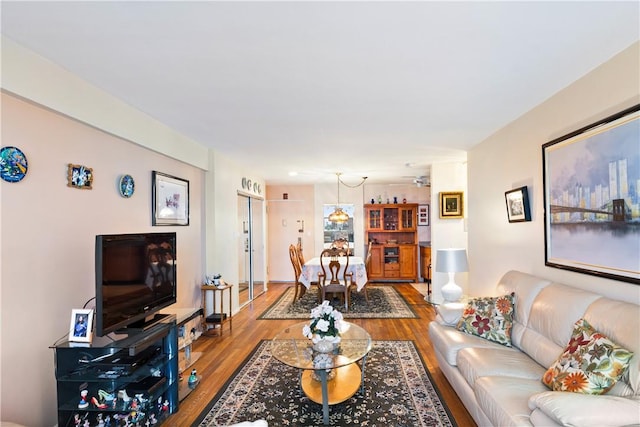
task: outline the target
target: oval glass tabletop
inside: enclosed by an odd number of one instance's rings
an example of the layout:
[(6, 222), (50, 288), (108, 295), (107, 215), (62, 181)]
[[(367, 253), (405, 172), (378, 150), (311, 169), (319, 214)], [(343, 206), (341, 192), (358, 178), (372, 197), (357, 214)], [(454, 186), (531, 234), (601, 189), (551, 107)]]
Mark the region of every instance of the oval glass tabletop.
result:
[[(309, 322), (301, 322), (287, 327), (272, 339), (271, 353), (276, 359), (285, 364), (296, 368), (313, 370), (327, 368), (326, 364), (319, 366), (317, 362), (318, 352), (314, 351), (312, 341), (302, 334), (303, 326)], [(331, 367), (335, 368), (348, 365), (356, 362), (363, 358), (370, 351), (372, 344), (371, 338), (368, 332), (359, 326), (352, 323), (343, 321), (340, 332), (341, 341), (335, 350), (326, 354), (332, 359)]]

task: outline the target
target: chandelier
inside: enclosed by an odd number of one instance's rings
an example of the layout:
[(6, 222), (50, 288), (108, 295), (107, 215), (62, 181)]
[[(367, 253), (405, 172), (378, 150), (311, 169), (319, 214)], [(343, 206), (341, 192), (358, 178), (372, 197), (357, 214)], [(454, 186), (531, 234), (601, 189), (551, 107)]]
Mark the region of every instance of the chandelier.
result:
[(355, 188), (363, 184), (368, 177), (363, 177), (361, 182), (353, 187), (343, 183), (340, 179), (341, 173), (337, 172), (336, 174), (337, 178), (337, 203), (333, 212), (328, 216), (328, 220), (331, 222), (340, 224), (345, 223), (349, 220), (349, 216), (340, 206), (340, 183), (347, 186), (351, 188)]

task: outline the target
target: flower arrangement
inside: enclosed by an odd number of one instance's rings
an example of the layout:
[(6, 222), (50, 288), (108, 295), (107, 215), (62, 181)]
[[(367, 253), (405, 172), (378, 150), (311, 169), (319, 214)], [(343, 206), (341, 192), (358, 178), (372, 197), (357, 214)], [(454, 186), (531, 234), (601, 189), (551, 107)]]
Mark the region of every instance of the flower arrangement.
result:
[(314, 344), (321, 340), (324, 340), (336, 343), (340, 342), (340, 335), (341, 323), (343, 319), (343, 315), (332, 307), (329, 302), (325, 300), (322, 304), (312, 309), (310, 316), (311, 320), (309, 324), (304, 324), (302, 332), (304, 336), (312, 340)]

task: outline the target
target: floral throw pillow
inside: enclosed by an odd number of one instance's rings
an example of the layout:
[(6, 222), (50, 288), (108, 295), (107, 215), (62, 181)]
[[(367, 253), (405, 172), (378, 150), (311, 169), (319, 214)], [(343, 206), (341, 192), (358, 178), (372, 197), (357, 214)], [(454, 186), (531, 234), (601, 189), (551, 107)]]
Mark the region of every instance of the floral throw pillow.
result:
[(481, 337), (486, 339), (506, 346), (511, 348), (511, 331), (513, 322), (515, 293), (505, 295), (496, 297), (485, 297), (470, 299), (457, 325), (457, 329), (463, 332)]
[(589, 394), (603, 394), (610, 390), (626, 371), (633, 353), (615, 344), (605, 336), (597, 331), (584, 319), (580, 319), (575, 323), (573, 332), (567, 347), (552, 366), (547, 370), (542, 379), (543, 383), (553, 390)]

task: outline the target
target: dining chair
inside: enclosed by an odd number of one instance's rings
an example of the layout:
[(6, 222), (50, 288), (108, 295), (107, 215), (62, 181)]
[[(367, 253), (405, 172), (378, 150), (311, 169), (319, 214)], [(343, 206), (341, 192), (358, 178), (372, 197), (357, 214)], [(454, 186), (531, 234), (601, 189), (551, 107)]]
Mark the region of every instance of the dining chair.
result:
[(339, 294), (341, 302), (347, 311), (349, 306), (349, 289), (353, 283), (353, 273), (348, 272), (349, 260), (349, 254), (343, 255), (340, 248), (329, 248), (322, 251), (320, 257), (320, 266), (322, 271), (318, 275), (318, 281), (322, 296), (322, 300), (326, 300), (327, 294)]
[(331, 247), (331, 248), (335, 248), (339, 250), (340, 252), (340, 256), (352, 255), (349, 246), (349, 242), (345, 239), (337, 239), (332, 242)]
[(298, 242), (296, 245), (296, 249), (299, 260), (301, 265), (304, 265), (305, 261), (305, 259), (303, 253), (302, 245), (300, 241), (298, 241)]
[[(295, 246), (297, 256), (299, 261), (300, 269), (300, 277), (302, 274), (302, 269), (305, 263), (305, 260), (302, 249), (301, 242), (298, 242)], [(310, 281), (310, 285), (309, 290), (312, 287), (318, 287), (317, 300), (320, 304), (322, 301), (321, 296), (322, 298), (321, 292), (318, 286), (318, 281), (314, 281)], [(302, 285), (303, 289), (300, 297), (305, 294), (306, 288)]]
[(292, 243), (289, 247), (289, 254), (290, 260), (294, 271), (295, 285), (294, 283), (295, 289), (294, 297), (293, 301), (296, 301), (303, 296), (306, 291), (306, 287), (301, 283), (300, 278), (302, 271), (302, 265), (300, 262), (298, 254), (295, 246)]

